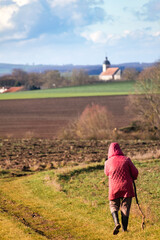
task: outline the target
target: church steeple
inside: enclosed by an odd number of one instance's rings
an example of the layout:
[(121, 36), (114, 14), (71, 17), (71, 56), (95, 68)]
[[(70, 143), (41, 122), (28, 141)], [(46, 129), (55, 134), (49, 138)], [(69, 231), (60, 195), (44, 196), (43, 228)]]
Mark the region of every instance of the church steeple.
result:
[(105, 61), (103, 63), (103, 72), (105, 72), (107, 68), (111, 67), (110, 66), (110, 63), (108, 59), (108, 57), (106, 57)]

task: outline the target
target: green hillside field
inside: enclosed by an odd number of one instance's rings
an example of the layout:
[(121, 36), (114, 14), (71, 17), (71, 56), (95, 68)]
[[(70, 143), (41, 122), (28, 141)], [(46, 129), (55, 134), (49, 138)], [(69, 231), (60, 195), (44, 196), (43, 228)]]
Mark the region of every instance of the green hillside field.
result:
[(134, 89), (135, 81), (126, 81), (124, 82), (116, 82), (100, 83), (91, 85), (87, 85), (70, 87), (59, 88), (42, 90), (23, 91), (14, 93), (6, 93), (0, 94), (0, 100), (19, 99), (25, 99), (52, 98), (73, 97), (78, 97), (97, 96), (118, 95), (125, 95), (132, 94), (134, 93)]

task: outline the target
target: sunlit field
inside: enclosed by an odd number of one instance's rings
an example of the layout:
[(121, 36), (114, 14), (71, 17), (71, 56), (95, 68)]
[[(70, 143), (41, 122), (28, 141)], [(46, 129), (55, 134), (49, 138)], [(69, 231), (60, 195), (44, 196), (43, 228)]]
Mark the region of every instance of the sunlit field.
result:
[[(0, 207), (1, 205), (0, 222), (0, 238), (3, 239), (58, 239), (99, 240), (116, 239), (112, 234), (113, 226), (113, 222), (108, 205), (108, 181), (104, 174), (103, 167), (103, 163), (94, 163), (71, 167), (63, 167), (58, 169), (40, 172), (26, 176), (17, 177), (6, 171), (1, 172)], [(121, 229), (118, 238), (123, 239), (152, 240), (159, 240), (160, 216), (160, 209), (159, 205), (160, 191), (159, 185), (160, 175), (160, 163), (158, 159), (156, 160), (134, 160), (134, 163), (139, 170), (140, 174), (137, 184), (137, 190), (140, 204), (146, 216), (146, 227), (143, 231), (141, 228), (141, 216), (135, 201), (133, 200), (129, 224), (129, 232), (123, 233)]]
[(118, 95), (124, 95), (133, 94), (134, 92), (134, 86), (135, 82), (133, 81), (128, 81), (124, 82), (114, 82), (102, 83), (90, 85), (79, 86), (60, 88), (42, 90), (22, 91), (21, 92), (9, 93), (0, 94), (0, 100), (15, 99), (26, 99), (47, 98), (52, 98), (73, 97), (80, 97), (97, 96)]

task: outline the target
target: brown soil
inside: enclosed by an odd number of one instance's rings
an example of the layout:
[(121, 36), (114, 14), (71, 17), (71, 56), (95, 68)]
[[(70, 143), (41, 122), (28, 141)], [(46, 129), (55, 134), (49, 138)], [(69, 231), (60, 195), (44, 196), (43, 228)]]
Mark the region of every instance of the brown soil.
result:
[(131, 123), (132, 117), (128, 115), (125, 111), (125, 107), (127, 106), (128, 96), (104, 96), (102, 97), (86, 97), (64, 98), (41, 99), (25, 100), (6, 100), (0, 101), (0, 137), (12, 137), (16, 138), (27, 137), (54, 138), (56, 137), (59, 132), (62, 128), (67, 126), (68, 123), (72, 121), (80, 115), (87, 105), (93, 103), (101, 105), (106, 107), (113, 115), (115, 120), (114, 125), (117, 128), (126, 126)]
[[(82, 162), (100, 162), (106, 158), (109, 144), (109, 141), (74, 141), (56, 140), (57, 135), (62, 128), (67, 127), (67, 124), (79, 116), (88, 104), (96, 103), (105, 107), (111, 112), (115, 120), (114, 125), (116, 128), (128, 126), (132, 121), (132, 117), (125, 112), (125, 107), (127, 106), (128, 96), (106, 96), (102, 97), (92, 97), (70, 98), (34, 99), (36, 100), (8, 100), (0, 101), (0, 169), (17, 169), (25, 171), (33, 171), (54, 168), (61, 166), (78, 164)], [(160, 149), (160, 144), (155, 141), (146, 142), (132, 141), (121, 141), (121, 146), (125, 153), (132, 156), (138, 153), (142, 154), (146, 152), (150, 149)]]
[[(87, 140), (89, 141), (71, 141), (47, 139), (0, 139), (0, 169), (17, 169), (25, 171), (35, 171), (39, 170), (55, 168), (60, 167), (71, 165), (71, 166), (82, 163), (100, 162), (105, 160), (107, 156), (108, 149), (110, 142), (105, 140), (106, 141)], [(160, 143), (157, 141), (139, 142), (141, 141), (119, 141), (120, 145), (125, 155), (133, 156), (139, 153), (142, 155), (150, 150), (155, 151), (160, 148)]]

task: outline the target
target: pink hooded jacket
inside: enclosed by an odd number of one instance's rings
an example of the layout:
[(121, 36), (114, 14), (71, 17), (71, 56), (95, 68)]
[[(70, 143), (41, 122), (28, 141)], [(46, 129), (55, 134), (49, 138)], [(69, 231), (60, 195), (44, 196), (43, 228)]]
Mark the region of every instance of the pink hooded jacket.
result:
[(118, 143), (111, 143), (108, 153), (108, 159), (105, 163), (105, 167), (104, 170), (105, 174), (109, 177), (109, 200), (112, 200), (123, 197), (134, 197), (133, 182), (133, 180), (136, 180), (138, 175), (138, 171), (130, 159), (125, 156), (124, 155), (120, 148)]

